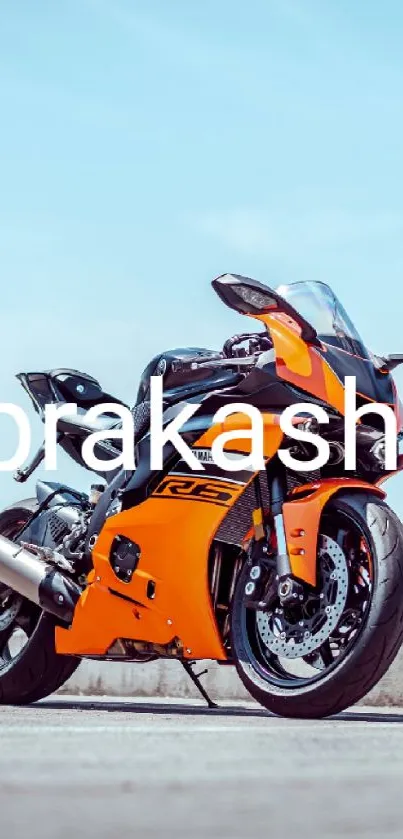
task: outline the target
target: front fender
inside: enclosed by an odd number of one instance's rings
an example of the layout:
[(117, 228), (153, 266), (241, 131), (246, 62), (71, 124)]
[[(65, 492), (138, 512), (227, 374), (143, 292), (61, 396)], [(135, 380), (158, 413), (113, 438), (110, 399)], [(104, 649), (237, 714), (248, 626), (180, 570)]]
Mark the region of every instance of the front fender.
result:
[(296, 577), (314, 586), (316, 585), (317, 553), (317, 544), (321, 514), (325, 506), (334, 495), (341, 491), (363, 491), (372, 493), (381, 497), (385, 497), (385, 493), (379, 487), (354, 478), (341, 478), (339, 479), (325, 479), (295, 488), (289, 495), (289, 500), (283, 504), (283, 518), (288, 551), (292, 573)]

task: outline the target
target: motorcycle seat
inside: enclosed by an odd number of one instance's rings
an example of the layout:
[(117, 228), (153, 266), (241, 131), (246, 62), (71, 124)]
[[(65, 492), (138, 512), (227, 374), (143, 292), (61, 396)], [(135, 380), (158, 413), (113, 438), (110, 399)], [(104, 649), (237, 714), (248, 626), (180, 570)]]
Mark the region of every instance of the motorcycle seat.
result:
[[(60, 432), (70, 434), (78, 435), (86, 437), (95, 432), (104, 431), (120, 428), (122, 421), (117, 415), (106, 413), (99, 416), (95, 419), (89, 419), (85, 409), (78, 407), (77, 414), (66, 415), (61, 417), (58, 421), (58, 428)], [(146, 401), (137, 406), (131, 411), (134, 422), (134, 426), (135, 438), (139, 439), (148, 430), (150, 419), (150, 403)]]
[(87, 436), (92, 433), (100, 431), (111, 430), (121, 424), (121, 419), (115, 415), (103, 414), (94, 419), (88, 419), (87, 411), (79, 406), (76, 414), (66, 415), (61, 416), (58, 420), (58, 429), (64, 433), (74, 433), (75, 435), (81, 432), (83, 436)]
[[(190, 358), (200, 357), (213, 359), (221, 357), (218, 353), (207, 348), (193, 347), (169, 350), (156, 356), (149, 362), (141, 376), (135, 405), (131, 410), (134, 422), (135, 439), (140, 440), (149, 429), (151, 412), (150, 407), (150, 376), (163, 376), (163, 399), (165, 408), (198, 394), (212, 390), (230, 386), (239, 380), (239, 374), (233, 370), (222, 368), (201, 368), (200, 370), (176, 369), (174, 362), (185, 362)], [(58, 427), (61, 432), (85, 437), (94, 432), (110, 430), (121, 427), (121, 419), (112, 413), (104, 413), (94, 420), (88, 420), (87, 410), (104, 402), (124, 404), (119, 400), (103, 391), (98, 381), (87, 374), (68, 369), (50, 371), (50, 375), (64, 399), (77, 403), (77, 414), (61, 417), (58, 422)]]

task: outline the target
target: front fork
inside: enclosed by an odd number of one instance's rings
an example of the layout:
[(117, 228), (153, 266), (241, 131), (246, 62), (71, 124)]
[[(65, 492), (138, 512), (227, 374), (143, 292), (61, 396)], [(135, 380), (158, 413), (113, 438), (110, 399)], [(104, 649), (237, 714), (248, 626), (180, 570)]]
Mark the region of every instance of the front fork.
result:
[(276, 542), (271, 542), (268, 523), (264, 523), (262, 507), (257, 498), (257, 509), (254, 513), (254, 522), (259, 519), (260, 509), (260, 526), (251, 531), (248, 536), (253, 537), (250, 543), (248, 562), (250, 566), (250, 577), (245, 587), (245, 599), (249, 605), (260, 603), (259, 609), (265, 607), (262, 582), (259, 592), (248, 587), (248, 583), (261, 579), (264, 566), (271, 561), (271, 570), (276, 570), (277, 595), (282, 605), (303, 598), (304, 587), (308, 585), (311, 589), (317, 587), (317, 549), (321, 518), (324, 508), (337, 493), (348, 493), (362, 491), (384, 498), (385, 494), (380, 488), (359, 478), (343, 478), (326, 478), (292, 489), (287, 498), (281, 494), (282, 484), (277, 485), (275, 477), (272, 481), (272, 497), (271, 510)]
[(291, 566), (288, 553), (286, 537), (283, 516), (283, 505), (285, 498), (282, 483), (279, 477), (275, 477), (272, 482), (270, 495), (271, 499), (271, 510), (273, 518), (273, 523), (277, 546), (277, 552), (276, 563), (279, 580), (291, 575)]
[[(270, 489), (270, 506), (272, 521), (272, 528), (265, 521), (259, 478), (255, 478), (256, 507), (253, 513), (253, 539), (248, 559), (248, 564), (250, 568), (249, 578), (245, 586), (245, 605), (250, 608), (261, 609), (269, 609), (274, 600), (279, 599), (283, 606), (298, 599), (303, 599), (303, 587), (300, 582), (293, 577), (290, 559), (287, 546), (287, 541), (283, 515), (283, 506), (285, 499), (284, 485), (280, 477), (276, 476), (272, 479)], [(277, 547), (273, 551), (273, 542)]]

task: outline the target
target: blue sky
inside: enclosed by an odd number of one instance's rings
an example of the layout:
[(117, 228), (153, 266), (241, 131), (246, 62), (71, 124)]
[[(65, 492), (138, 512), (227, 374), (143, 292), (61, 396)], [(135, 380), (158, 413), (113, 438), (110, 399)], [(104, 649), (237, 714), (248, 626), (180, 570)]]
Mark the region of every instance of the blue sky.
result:
[[(403, 56), (402, 52), (403, 6), (399, 1), (303, 0), (205, 0), (201, 3), (178, 0), (57, 0), (17, 0), (0, 5), (0, 257), (2, 304), (0, 314), (0, 399), (31, 408), (12, 375), (19, 370), (73, 365), (97, 375), (107, 389), (130, 401), (135, 397), (139, 373), (151, 355), (164, 347), (193, 344), (217, 347), (240, 326), (240, 320), (216, 298), (209, 284), (212, 277), (227, 270), (245, 273), (271, 285), (301, 279), (323, 280), (331, 284), (375, 352), (403, 352), (402, 305), (403, 251)], [(15, 438), (11, 420), (0, 417), (0, 458), (8, 457)], [(61, 456), (58, 477), (86, 485), (90, 478)], [(0, 474), (0, 504), (26, 493), (6, 474)], [(402, 480), (390, 484), (392, 503), (403, 515)], [(41, 432), (38, 418), (31, 412), (35, 443)]]

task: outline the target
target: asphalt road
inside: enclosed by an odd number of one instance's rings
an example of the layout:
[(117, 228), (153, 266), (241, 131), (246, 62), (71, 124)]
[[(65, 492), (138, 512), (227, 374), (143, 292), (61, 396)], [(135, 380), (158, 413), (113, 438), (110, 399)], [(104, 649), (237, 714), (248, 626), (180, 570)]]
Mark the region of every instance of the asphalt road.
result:
[(344, 837), (402, 837), (403, 833), (403, 715), (368, 712), (347, 713), (332, 720), (314, 722), (292, 721), (272, 717), (259, 710), (239, 706), (209, 711), (195, 704), (57, 699), (26, 708), (0, 707), (0, 839), (75, 839), (79, 838), (116, 839), (163, 837), (210, 839), (261, 837), (302, 839)]

